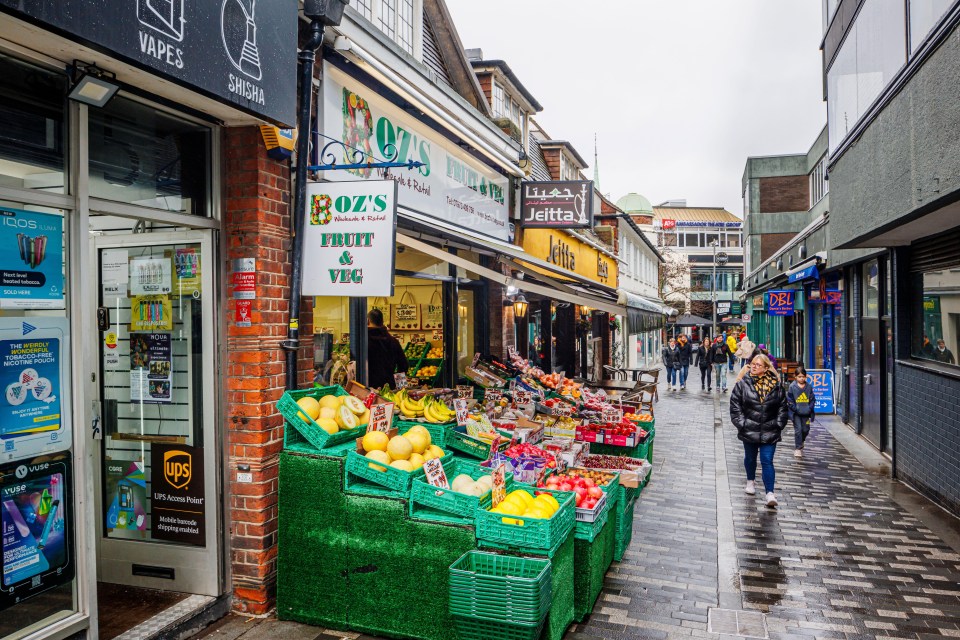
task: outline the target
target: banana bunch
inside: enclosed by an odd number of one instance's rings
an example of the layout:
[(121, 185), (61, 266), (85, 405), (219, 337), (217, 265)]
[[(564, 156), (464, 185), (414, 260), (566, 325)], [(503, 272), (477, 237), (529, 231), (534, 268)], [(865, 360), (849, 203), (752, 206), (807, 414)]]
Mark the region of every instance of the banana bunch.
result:
[(428, 396), (425, 400), (424, 405), (424, 417), (428, 422), (436, 424), (449, 422), (454, 419), (456, 415), (455, 411), (448, 408), (445, 403), (436, 399), (432, 396)]
[(413, 419), (424, 416), (425, 410), (424, 400), (412, 400), (405, 389), (396, 393), (393, 401), (403, 417)]

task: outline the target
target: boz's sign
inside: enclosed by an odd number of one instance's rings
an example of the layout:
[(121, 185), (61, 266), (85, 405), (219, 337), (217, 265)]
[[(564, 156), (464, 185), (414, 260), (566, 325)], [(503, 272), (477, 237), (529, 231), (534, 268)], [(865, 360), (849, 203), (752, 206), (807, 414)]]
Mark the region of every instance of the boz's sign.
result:
[(521, 223), (524, 228), (545, 228), (558, 229), (589, 228), (593, 227), (593, 181), (553, 181), (551, 182), (526, 182), (522, 184)]

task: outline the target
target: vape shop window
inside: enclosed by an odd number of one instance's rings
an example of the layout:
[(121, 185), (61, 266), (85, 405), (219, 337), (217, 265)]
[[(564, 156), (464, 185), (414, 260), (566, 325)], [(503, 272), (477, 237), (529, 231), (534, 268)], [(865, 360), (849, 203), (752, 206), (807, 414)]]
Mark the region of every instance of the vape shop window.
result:
[(917, 292), (912, 307), (912, 317), (911, 356), (950, 365), (957, 365), (960, 348), (960, 261), (954, 267), (914, 274), (913, 291)]
[(209, 129), (128, 99), (117, 97), (104, 108), (89, 110), (90, 195), (94, 197), (193, 215), (209, 215), (211, 136)]
[(66, 75), (30, 65), (0, 54), (0, 186), (65, 194), (66, 166), (65, 142), (66, 138), (65, 112)]

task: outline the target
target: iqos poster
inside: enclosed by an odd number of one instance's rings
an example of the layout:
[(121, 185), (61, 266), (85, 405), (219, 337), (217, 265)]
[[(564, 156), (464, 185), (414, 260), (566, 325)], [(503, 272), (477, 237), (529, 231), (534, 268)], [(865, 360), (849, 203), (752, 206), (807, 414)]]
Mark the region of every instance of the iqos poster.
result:
[(0, 466), (0, 536), (2, 540), (2, 578), (0, 586), (0, 611), (33, 596), (70, 581), (74, 575), (72, 516), (70, 500), (72, 479), (68, 457), (63, 455), (62, 459), (37, 458), (29, 462)]
[(69, 388), (65, 363), (68, 356), (67, 320), (62, 318), (31, 317), (27, 318), (0, 318), (0, 389), (4, 393), (0, 398), (0, 461), (11, 461), (68, 449), (71, 442), (71, 430), (69, 414), (70, 399), (64, 396)]
[(63, 259), (63, 217), (59, 215), (12, 209), (0, 208), (0, 308), (43, 309), (63, 309), (65, 305)]

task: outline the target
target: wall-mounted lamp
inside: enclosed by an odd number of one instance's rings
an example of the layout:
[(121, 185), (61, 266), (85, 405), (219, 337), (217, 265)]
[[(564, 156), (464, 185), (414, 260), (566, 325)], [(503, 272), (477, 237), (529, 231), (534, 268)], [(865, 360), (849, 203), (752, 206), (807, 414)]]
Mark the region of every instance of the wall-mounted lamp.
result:
[(515, 316), (519, 319), (523, 319), (527, 316), (528, 306), (528, 302), (522, 293), (518, 293), (513, 300), (513, 307)]
[(69, 99), (99, 108), (104, 107), (114, 96), (120, 88), (116, 81), (116, 74), (100, 69), (94, 64), (86, 64), (75, 60), (72, 69), (72, 87), (68, 95)]

